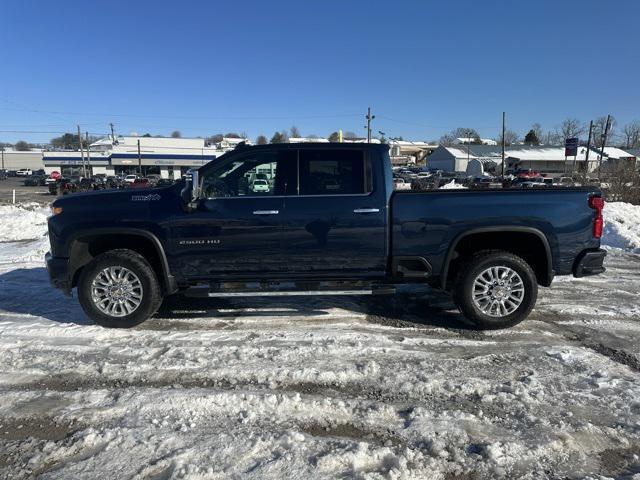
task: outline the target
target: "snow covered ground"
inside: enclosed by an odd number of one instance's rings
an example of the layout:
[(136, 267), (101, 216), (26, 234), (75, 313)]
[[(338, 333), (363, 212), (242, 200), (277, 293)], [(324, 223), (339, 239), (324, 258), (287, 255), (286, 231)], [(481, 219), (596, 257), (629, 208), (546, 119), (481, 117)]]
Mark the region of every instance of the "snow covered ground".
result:
[(91, 325), (75, 301), (50, 288), (41, 258), (48, 247), (45, 226), (46, 210), (36, 205), (0, 208), (0, 478), (151, 478), (407, 478), (460, 479), (493, 478), (640, 478), (640, 257), (638, 251), (640, 207), (608, 203), (606, 211), (607, 274), (589, 279), (558, 278), (551, 289), (541, 289), (539, 303), (529, 320), (513, 329), (483, 333), (467, 329), (448, 298), (434, 291), (414, 291), (391, 297), (369, 298), (212, 301), (173, 299), (154, 319), (133, 330), (113, 331)]

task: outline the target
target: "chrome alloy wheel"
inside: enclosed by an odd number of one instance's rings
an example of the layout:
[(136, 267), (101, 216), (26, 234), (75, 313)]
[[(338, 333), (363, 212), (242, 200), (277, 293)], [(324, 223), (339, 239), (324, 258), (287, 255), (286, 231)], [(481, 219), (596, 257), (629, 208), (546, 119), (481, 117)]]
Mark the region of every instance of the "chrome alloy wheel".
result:
[(94, 305), (104, 314), (114, 317), (123, 317), (132, 313), (140, 306), (143, 296), (143, 288), (140, 280), (137, 275), (127, 268), (120, 266), (114, 266), (105, 268), (98, 273), (91, 284), (91, 294)]
[(506, 266), (494, 266), (486, 269), (477, 276), (474, 281), (472, 294), (474, 303), (481, 312), (492, 317), (505, 317), (516, 311), (523, 301), (525, 292), (525, 288), (522, 279), (516, 271)]

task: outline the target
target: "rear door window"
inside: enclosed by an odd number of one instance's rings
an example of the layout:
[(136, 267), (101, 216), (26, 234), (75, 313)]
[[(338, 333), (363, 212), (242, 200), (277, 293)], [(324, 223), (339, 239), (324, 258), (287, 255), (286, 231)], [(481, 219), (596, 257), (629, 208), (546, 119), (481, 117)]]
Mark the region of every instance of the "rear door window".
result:
[(301, 149), (299, 153), (299, 195), (343, 195), (368, 194), (373, 190), (370, 159), (363, 150)]

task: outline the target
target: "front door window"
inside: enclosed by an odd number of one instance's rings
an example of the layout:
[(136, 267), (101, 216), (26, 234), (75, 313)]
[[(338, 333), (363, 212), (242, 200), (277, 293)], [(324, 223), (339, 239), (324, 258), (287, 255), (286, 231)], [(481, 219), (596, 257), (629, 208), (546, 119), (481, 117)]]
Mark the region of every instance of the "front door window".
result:
[(204, 177), (202, 183), (202, 190), (204, 197), (209, 199), (220, 198), (245, 197), (278, 196), (286, 195), (295, 192), (296, 186), (296, 151), (283, 151), (281, 152), (262, 152), (250, 154), (225, 163), (209, 172)]

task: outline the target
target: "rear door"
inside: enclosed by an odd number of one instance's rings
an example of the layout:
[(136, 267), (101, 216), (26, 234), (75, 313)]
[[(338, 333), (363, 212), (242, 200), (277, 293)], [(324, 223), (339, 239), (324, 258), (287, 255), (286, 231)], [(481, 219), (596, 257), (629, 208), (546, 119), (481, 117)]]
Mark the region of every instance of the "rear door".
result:
[(302, 148), (298, 151), (298, 182), (297, 195), (286, 195), (282, 218), (283, 226), (283, 246), (291, 273), (307, 274), (311, 276), (346, 277), (353, 275), (378, 277), (385, 275), (387, 258), (386, 233), (387, 214), (382, 171), (382, 162), (370, 157), (370, 153), (366, 149)]

